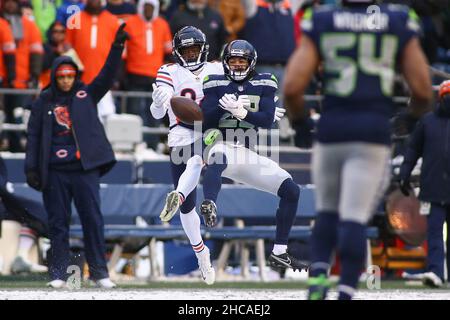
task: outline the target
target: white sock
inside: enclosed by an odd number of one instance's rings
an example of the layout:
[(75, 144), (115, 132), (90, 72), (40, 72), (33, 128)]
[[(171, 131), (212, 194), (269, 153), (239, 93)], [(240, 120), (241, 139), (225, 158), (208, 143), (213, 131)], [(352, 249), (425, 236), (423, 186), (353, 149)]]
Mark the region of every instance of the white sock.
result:
[(34, 244), (36, 240), (36, 236), (35, 232), (31, 229), (26, 227), (22, 227), (20, 233), (18, 248), (18, 256), (22, 257), (23, 259), (28, 260), (28, 255), (30, 250)]
[(203, 162), (200, 156), (195, 155), (187, 161), (186, 168), (182, 175), (181, 175), (179, 179), (178, 184), (176, 191), (181, 192), (185, 199), (195, 188), (198, 185), (203, 165)]
[(272, 251), (275, 255), (279, 255), (287, 252), (287, 245), (274, 244), (273, 250)]
[(180, 213), (180, 217), (183, 228), (186, 234), (189, 239), (194, 251), (197, 253), (203, 250), (204, 246), (201, 234), (200, 227), (201, 222), (195, 208), (188, 213)]

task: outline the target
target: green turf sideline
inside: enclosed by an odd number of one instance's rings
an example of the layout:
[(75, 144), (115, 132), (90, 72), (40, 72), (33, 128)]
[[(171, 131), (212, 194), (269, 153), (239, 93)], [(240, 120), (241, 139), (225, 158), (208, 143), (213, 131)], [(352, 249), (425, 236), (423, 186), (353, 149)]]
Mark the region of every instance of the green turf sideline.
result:
[[(296, 281), (291, 279), (287, 280), (266, 282), (244, 281), (236, 281), (216, 282), (213, 286), (208, 286), (200, 281), (177, 281), (172, 279), (169, 281), (159, 281), (136, 283), (119, 283), (119, 288), (128, 289), (201, 289), (269, 289), (296, 290), (308, 288), (304, 281)], [(48, 280), (47, 276), (0, 276), (0, 289), (27, 289), (44, 288)], [(430, 289), (421, 285), (419, 282), (413, 282), (401, 280), (386, 280), (381, 282), (381, 290), (386, 289), (393, 290), (397, 289), (408, 290), (408, 289), (415, 290), (419, 289), (424, 290), (450, 290), (449, 287), (437, 289)], [(360, 285), (360, 290), (367, 290), (363, 281)], [(83, 284), (82, 288), (90, 288), (88, 284)]]

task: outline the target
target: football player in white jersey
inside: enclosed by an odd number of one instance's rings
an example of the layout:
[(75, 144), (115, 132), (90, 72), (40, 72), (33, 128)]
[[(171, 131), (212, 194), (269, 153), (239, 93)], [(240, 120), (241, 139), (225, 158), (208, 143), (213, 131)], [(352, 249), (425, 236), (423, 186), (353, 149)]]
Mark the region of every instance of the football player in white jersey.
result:
[(169, 221), (180, 208), (181, 222), (199, 262), (199, 267), (204, 281), (208, 284), (213, 284), (215, 280), (215, 272), (211, 264), (209, 248), (203, 244), (200, 228), (200, 218), (196, 211), (196, 187), (200, 177), (203, 164), (201, 142), (197, 148), (194, 147), (195, 142), (202, 138), (201, 132), (195, 133), (193, 127), (177, 120), (170, 106), (170, 99), (174, 96), (183, 96), (188, 97), (198, 103), (203, 99), (203, 79), (210, 74), (223, 74), (223, 68), (221, 62), (207, 62), (208, 48), (205, 35), (198, 28), (187, 26), (178, 31), (173, 37), (173, 54), (177, 63), (163, 65), (158, 71), (156, 81), (153, 88), (153, 102), (150, 109), (154, 118), (159, 119), (168, 114), (170, 122), (169, 127), (168, 144), (170, 148), (171, 169), (175, 190), (168, 194), (165, 206), (160, 216), (162, 221)]

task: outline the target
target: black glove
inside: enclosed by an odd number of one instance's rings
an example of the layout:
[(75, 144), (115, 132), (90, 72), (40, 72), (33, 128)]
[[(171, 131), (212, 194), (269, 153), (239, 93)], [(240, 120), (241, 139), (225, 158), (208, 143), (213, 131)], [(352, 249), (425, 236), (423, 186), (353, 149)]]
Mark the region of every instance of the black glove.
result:
[(294, 140), (296, 146), (300, 148), (304, 148), (308, 149), (312, 147), (313, 141), (314, 121), (309, 117), (303, 118), (292, 122), (292, 127), (296, 132)]
[(35, 170), (31, 170), (26, 172), (27, 184), (34, 189), (38, 191), (41, 191), (41, 180), (38, 172), (34, 171)]
[(412, 191), (412, 187), (409, 179), (401, 179), (400, 182), (400, 189), (403, 194), (404, 195), (408, 197), (409, 196), (411, 191)]
[(129, 34), (123, 30), (125, 29), (126, 23), (122, 23), (116, 33), (115, 38), (113, 44), (114, 47), (124, 47), (124, 44), (126, 40), (130, 39)]

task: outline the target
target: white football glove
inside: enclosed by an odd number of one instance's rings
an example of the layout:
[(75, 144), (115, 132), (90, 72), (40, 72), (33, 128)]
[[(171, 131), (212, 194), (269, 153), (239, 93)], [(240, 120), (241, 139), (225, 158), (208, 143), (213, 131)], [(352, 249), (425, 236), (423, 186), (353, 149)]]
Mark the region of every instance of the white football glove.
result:
[(240, 95), (237, 99), (234, 94), (225, 94), (219, 101), (220, 107), (229, 112), (235, 117), (241, 120), (245, 118), (248, 112), (246, 108), (250, 108), (250, 101), (247, 95)]
[(171, 97), (173, 96), (173, 92), (169, 88), (162, 86), (157, 86), (154, 82), (152, 85), (153, 89), (152, 98), (156, 108), (161, 108), (163, 107), (167, 109), (169, 106)]
[(276, 107), (274, 115), (274, 119), (273, 122), (279, 121), (284, 117), (286, 110), (287, 109)]

